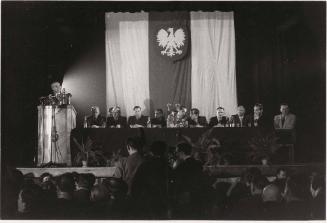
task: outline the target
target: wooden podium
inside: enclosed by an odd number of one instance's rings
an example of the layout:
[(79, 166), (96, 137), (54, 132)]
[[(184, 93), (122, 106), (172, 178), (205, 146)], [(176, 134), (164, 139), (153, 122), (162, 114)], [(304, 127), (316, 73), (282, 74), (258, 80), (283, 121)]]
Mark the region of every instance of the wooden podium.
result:
[(71, 161), (70, 138), (71, 130), (76, 127), (76, 111), (72, 105), (66, 105), (64, 106), (38, 106), (38, 157), (37, 166), (40, 166), (48, 164), (59, 164), (64, 165), (71, 166)]

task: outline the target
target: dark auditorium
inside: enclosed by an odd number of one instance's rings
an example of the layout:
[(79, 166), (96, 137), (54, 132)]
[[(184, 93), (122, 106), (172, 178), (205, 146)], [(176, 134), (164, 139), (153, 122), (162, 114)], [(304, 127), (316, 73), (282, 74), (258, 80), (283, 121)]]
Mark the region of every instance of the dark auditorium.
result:
[(3, 0), (1, 4), (1, 139), (0, 220), (235, 220), (326, 220), (326, 1), (92, 1), (17, 1)]

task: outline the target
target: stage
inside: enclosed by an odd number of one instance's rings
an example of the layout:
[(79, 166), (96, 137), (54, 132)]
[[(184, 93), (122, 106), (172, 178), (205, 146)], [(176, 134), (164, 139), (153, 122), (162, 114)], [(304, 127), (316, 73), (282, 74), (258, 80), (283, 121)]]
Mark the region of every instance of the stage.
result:
[[(256, 167), (260, 169), (262, 173), (266, 176), (274, 176), (278, 168), (285, 168), (291, 172), (308, 173), (314, 171), (325, 172), (325, 164), (321, 163), (305, 163), (307, 164), (300, 163), (302, 164), (282, 165), (273, 165), (269, 166), (255, 165), (242, 165), (220, 166), (210, 166), (206, 168), (211, 176), (217, 176), (217, 178), (223, 178), (238, 177), (247, 169), (252, 167)], [(32, 174), (35, 178), (39, 177), (44, 173), (49, 173), (54, 176), (57, 176), (64, 173), (68, 172), (87, 173), (91, 173), (95, 175), (95, 177), (100, 178), (115, 177), (119, 178), (121, 177), (118, 171), (116, 171), (116, 167), (77, 167), (55, 168), (32, 168), (18, 167), (17, 169), (21, 171), (24, 175), (28, 174)]]
[[(271, 164), (287, 164), (296, 163), (294, 159), (296, 149), (295, 138), (295, 132), (290, 130), (275, 131), (271, 129), (251, 128), (225, 127), (219, 128), (142, 128), (138, 129), (132, 128), (79, 128), (72, 130), (71, 137), (72, 158), (73, 160), (79, 150), (74, 142), (76, 138), (79, 144), (85, 143), (89, 139), (92, 141), (94, 149), (99, 149), (109, 158), (114, 153), (118, 151), (127, 156), (126, 145), (126, 140), (130, 137), (139, 136), (143, 139), (144, 149), (146, 152), (154, 141), (164, 141), (167, 145), (170, 151), (174, 150), (175, 146), (182, 141), (190, 143), (194, 149), (203, 153), (207, 152), (205, 148), (213, 141), (218, 141), (223, 152), (231, 155), (233, 159), (231, 165), (251, 165), (258, 164), (249, 159), (249, 155), (253, 150), (250, 145), (255, 143), (262, 147), (274, 156), (269, 158), (279, 160)], [(276, 145), (280, 149), (274, 154), (268, 150)], [(74, 159), (72, 163), (74, 164)]]

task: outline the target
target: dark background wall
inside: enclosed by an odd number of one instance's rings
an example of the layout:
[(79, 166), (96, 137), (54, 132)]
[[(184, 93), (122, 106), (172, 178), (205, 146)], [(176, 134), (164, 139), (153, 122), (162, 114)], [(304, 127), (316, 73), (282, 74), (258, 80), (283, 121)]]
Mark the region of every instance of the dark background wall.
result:
[(235, 14), (238, 101), (251, 111), (255, 102), (263, 102), (265, 112), (270, 115), (278, 113), (279, 102), (288, 101), (293, 111), (298, 117), (298, 161), (323, 161), (325, 157), (325, 54), (326, 10), (324, 2), (274, 2), (270, 3), (256, 2), (165, 2), (158, 3), (113, 2), (2, 2), (2, 95), (2, 163), (22, 166), (33, 165), (33, 158), (37, 149), (37, 106), (39, 97), (50, 93), (49, 81), (58, 78), (64, 80), (64, 85), (73, 95), (73, 103), (78, 113), (78, 125), (80, 126), (84, 115), (88, 114), (90, 105), (98, 105), (105, 114), (106, 89), (105, 82), (105, 34), (104, 13), (111, 11), (133, 11), (196, 10), (211, 11), (215, 10), (226, 11), (233, 10)]

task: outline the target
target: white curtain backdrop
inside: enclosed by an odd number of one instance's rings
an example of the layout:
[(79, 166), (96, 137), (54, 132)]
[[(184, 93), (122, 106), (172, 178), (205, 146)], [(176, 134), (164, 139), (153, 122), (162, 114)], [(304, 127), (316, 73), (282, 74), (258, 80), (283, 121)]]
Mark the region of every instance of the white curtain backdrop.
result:
[(106, 77), (107, 99), (107, 109), (116, 105), (120, 106), (122, 110), (122, 114), (128, 116), (133, 115), (133, 107), (136, 105), (142, 106), (143, 112), (146, 116), (149, 112), (149, 69), (148, 46), (148, 13), (106, 13)]
[(224, 107), (227, 115), (235, 114), (237, 107), (236, 76), (235, 71), (235, 42), (234, 19), (233, 12), (191, 12), (191, 24), (192, 60), (192, 75), (191, 79), (192, 105), (200, 110), (200, 115), (206, 116), (207, 119), (216, 114), (216, 108), (220, 106)]

